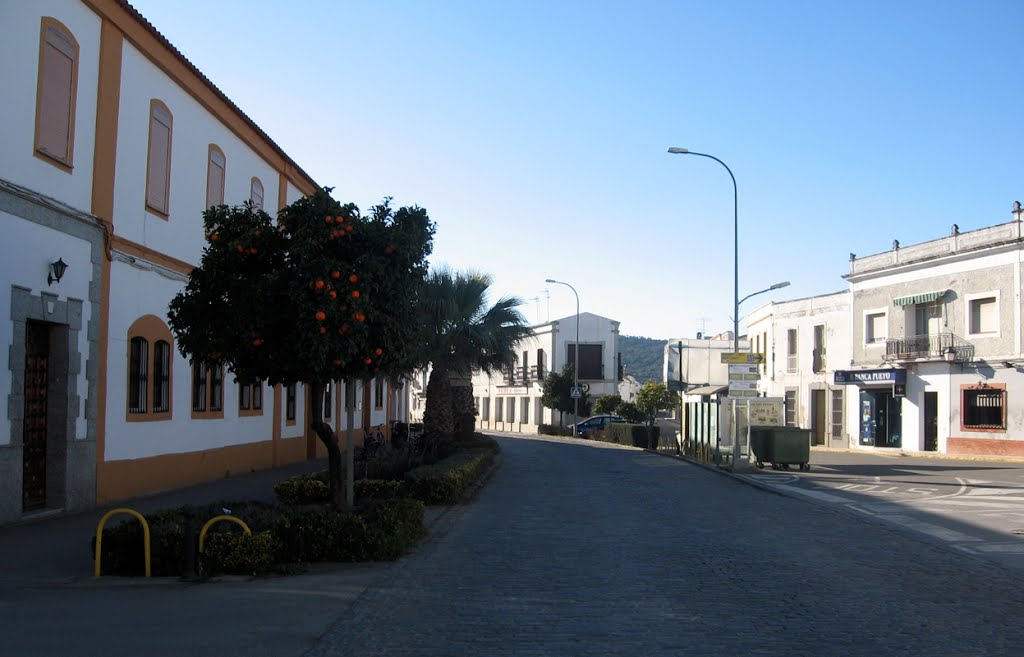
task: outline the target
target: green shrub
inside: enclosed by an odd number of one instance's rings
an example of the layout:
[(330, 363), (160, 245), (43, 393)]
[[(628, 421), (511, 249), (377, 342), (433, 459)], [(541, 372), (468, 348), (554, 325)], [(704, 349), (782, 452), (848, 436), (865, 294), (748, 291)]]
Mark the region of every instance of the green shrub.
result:
[(330, 487), (328, 481), (328, 470), (320, 472), (293, 476), (283, 480), (274, 486), (274, 492), (280, 502), (287, 505), (320, 504), (330, 502)]
[(427, 504), (453, 504), (460, 501), (468, 488), (493, 462), (496, 448), (474, 448), (457, 452), (452, 456), (434, 464), (421, 466), (408, 472), (405, 480), (411, 496)]
[(650, 427), (643, 424), (632, 424), (614, 423), (608, 425), (603, 437), (595, 435), (598, 440), (637, 447), (656, 449), (660, 435), (660, 429), (657, 425)]
[(543, 435), (566, 436), (572, 436), (572, 430), (556, 425), (540, 424), (538, 427), (538, 433)]
[(368, 557), (374, 560), (394, 560), (399, 558), (413, 546), (425, 532), (423, 521), (424, 505), (421, 501), (404, 498), (372, 503), (365, 511), (366, 529), (366, 545)]
[(255, 575), (268, 573), (276, 561), (278, 553), (278, 539), (271, 530), (247, 534), (238, 529), (235, 533), (209, 533), (206, 538), (203, 553), (198, 559), (201, 574), (205, 576), (224, 574)]

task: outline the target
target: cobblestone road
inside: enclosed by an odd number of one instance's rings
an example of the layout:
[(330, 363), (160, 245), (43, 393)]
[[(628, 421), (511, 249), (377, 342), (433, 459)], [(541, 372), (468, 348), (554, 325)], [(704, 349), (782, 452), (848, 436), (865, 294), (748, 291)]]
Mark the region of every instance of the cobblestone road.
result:
[(804, 501), (773, 494), (692, 465), (648, 453), (594, 444), (503, 438), (503, 464), (473, 504), (456, 510), (440, 521), (441, 532), (393, 568), (384, 584), (371, 588), (325, 636), (309, 656), (346, 655), (474, 655), (728, 655), (928, 655), (1024, 655), (1024, 593), (1019, 576), (982, 561)]

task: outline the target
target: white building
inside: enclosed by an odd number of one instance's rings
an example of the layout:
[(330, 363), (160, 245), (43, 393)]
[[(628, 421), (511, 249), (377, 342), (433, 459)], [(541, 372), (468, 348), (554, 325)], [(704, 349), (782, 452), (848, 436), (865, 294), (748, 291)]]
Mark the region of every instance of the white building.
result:
[[(0, 2), (0, 55), (4, 101), (0, 106), (0, 218), (5, 236), (0, 246), (0, 371), (0, 418), (9, 429), (0, 433), (0, 524), (35, 512), (79, 509), (106, 501), (309, 458), (322, 452), (305, 419), (307, 403), (301, 386), (240, 385), (223, 369), (193, 366), (179, 354), (167, 324), (167, 307), (200, 257), (205, 242), (201, 212), (211, 204), (252, 202), (273, 212), (317, 188), (315, 182), (252, 121), (124, 0)], [(359, 385), (362, 427), (383, 423), (400, 412), (382, 382)], [(50, 264), (60, 261), (68, 266), (59, 282)], [(342, 391), (329, 392), (336, 418)]]
[(759, 392), (768, 397), (776, 397), (785, 399), (786, 425), (811, 429), (812, 444), (848, 447), (850, 433), (846, 424), (846, 386), (834, 384), (834, 370), (848, 368), (851, 361), (850, 291), (844, 290), (836, 293), (780, 302), (769, 302), (748, 315), (748, 335), (755, 353), (763, 353), (766, 361), (760, 368)]
[(851, 260), (847, 278), (852, 296), (852, 368), (839, 376), (850, 383), (850, 429), (858, 445), (865, 448), (897, 448), (907, 451), (936, 451), (951, 454), (1024, 455), (1024, 377), (1019, 368), (1024, 366), (1021, 287), (1024, 247), (1021, 222), (1017, 221), (959, 234), (955, 227), (950, 236), (877, 254)]

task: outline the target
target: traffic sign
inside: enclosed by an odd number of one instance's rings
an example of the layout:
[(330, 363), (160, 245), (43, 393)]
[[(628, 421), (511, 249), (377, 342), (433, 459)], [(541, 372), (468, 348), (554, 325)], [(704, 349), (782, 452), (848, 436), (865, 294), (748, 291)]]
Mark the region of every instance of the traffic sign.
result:
[(721, 362), (724, 364), (762, 364), (766, 361), (763, 353), (735, 353), (723, 352), (721, 355)]
[(573, 399), (581, 399), (583, 391), (582, 387), (578, 386), (572, 386), (570, 392), (570, 397)]

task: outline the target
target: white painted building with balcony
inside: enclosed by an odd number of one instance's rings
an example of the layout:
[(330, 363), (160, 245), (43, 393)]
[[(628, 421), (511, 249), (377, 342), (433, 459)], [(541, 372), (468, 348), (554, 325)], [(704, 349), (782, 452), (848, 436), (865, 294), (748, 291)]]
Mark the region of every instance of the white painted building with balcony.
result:
[(850, 380), (848, 400), (849, 428), (860, 448), (896, 448), (906, 451), (935, 451), (944, 453), (1024, 456), (1024, 392), (1021, 282), (1024, 251), (1021, 223), (1016, 221), (960, 234), (955, 228), (948, 237), (900, 248), (897, 242), (891, 251), (851, 260), (847, 278), (851, 295), (852, 365), (846, 378)]

